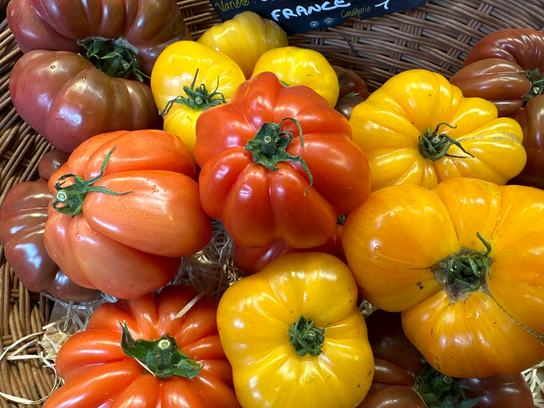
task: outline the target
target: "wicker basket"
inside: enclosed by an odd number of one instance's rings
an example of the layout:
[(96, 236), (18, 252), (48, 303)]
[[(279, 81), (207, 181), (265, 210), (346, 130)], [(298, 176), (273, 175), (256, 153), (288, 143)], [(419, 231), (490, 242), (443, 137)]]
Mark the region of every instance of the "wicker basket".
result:
[[(341, 26), (290, 36), (290, 44), (320, 51), (333, 63), (353, 70), (366, 80), (371, 90), (377, 89), (387, 79), (401, 71), (414, 68), (425, 68), (442, 74), (448, 78), (461, 67), (464, 58), (472, 45), (489, 33), (498, 29), (512, 27), (529, 27), (544, 30), (544, 0), (429, 0), (428, 4), (420, 8), (366, 20), (351, 18)], [(0, 205), (11, 187), (18, 182), (37, 178), (37, 164), (43, 155), (51, 149), (50, 145), (18, 116), (11, 103), (8, 88), (11, 67), (21, 54), (5, 20), (0, 25)], [(25, 346), (16, 353), (20, 358), (44, 352), (41, 341), (43, 325), (50, 321), (54, 301), (41, 294), (30, 293), (18, 280), (5, 260), (0, 245), (0, 353)], [(55, 384), (54, 371), (35, 358), (16, 360), (3, 353), (0, 362), (0, 407), (24, 406), (23, 402), (14, 402), (8, 395), (36, 401), (48, 394)], [(185, 0), (178, 3), (187, 24), (196, 40), (207, 28), (220, 21), (208, 0)], [(5, 7), (7, 0), (0, 0), (0, 8)]]

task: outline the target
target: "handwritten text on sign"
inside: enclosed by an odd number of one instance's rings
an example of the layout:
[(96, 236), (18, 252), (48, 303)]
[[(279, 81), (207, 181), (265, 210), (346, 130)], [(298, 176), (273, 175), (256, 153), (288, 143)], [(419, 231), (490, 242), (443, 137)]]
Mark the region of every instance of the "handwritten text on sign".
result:
[(387, 0), (383, 1), (377, 0), (312, 0), (210, 0), (221, 20), (225, 21), (244, 11), (251, 10), (266, 18), (276, 21), (288, 34), (299, 33), (342, 24), (347, 18), (356, 17), (364, 19), (420, 7), (427, 3), (427, 0)]

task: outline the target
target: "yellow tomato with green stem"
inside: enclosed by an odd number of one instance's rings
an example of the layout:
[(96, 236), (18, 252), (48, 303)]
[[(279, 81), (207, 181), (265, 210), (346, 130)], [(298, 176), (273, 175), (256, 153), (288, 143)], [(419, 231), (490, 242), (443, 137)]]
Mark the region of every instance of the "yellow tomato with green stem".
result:
[(290, 46), (272, 49), (263, 54), (257, 61), (254, 68), (252, 76), (255, 76), (261, 72), (268, 71), (275, 73), (282, 82), (288, 86), (304, 85), (312, 89), (325, 98), (331, 107), (335, 107), (340, 93), (340, 88), (336, 71), (323, 54), (317, 51), (294, 46)]
[(501, 186), (487, 181), (469, 178), (457, 178), (444, 181), (431, 190), (415, 185), (392, 186), (372, 192), (366, 202), (348, 215), (344, 226), (342, 240), (346, 258), (364, 298), (380, 309), (392, 312), (402, 312), (403, 327), (407, 336), (434, 368), (448, 376), (466, 378), (518, 373), (544, 360), (544, 227), (544, 191), (535, 188), (515, 185)]
[(357, 285), (348, 267), (335, 256), (318, 252), (282, 254), (258, 273), (244, 278), (231, 285), (220, 299), (217, 318), (221, 343), (233, 370), (234, 388), (242, 408), (291, 408), (308, 407), (331, 408), (354, 408), (365, 397), (373, 378), (374, 362), (368, 339), (365, 321), (357, 306)]
[(164, 119), (163, 129), (176, 135), (184, 141), (192, 155), (196, 139), (195, 132), (196, 121), (202, 112), (210, 108), (227, 102), (230, 98), (239, 84), (245, 81), (245, 77), (240, 67), (228, 56), (218, 51), (193, 41), (179, 41), (168, 46), (158, 57), (153, 68), (150, 80), (151, 90), (160, 113)]
[(415, 184), (431, 189), (443, 180), (459, 177), (473, 177), (503, 185), (523, 170), (528, 156), (522, 144), (524, 134), (519, 124), (511, 118), (498, 118), (497, 108), (490, 102), (480, 98), (465, 98), (458, 87), (452, 85), (440, 74), (421, 69), (416, 69), (403, 72), (394, 76), (353, 109), (350, 119), (353, 131), (353, 140), (369, 156), (372, 172), (372, 189), (376, 190), (388, 186), (400, 184)]
[(269, 19), (263, 18), (253, 11), (245, 11), (218, 25), (213, 26), (204, 32), (202, 36), (198, 38), (198, 42), (209, 47), (222, 52), (232, 58), (241, 68), (248, 80), (251, 77), (255, 64), (262, 54), (271, 49), (288, 46), (288, 40), (287, 35), (283, 29), (275, 22)]

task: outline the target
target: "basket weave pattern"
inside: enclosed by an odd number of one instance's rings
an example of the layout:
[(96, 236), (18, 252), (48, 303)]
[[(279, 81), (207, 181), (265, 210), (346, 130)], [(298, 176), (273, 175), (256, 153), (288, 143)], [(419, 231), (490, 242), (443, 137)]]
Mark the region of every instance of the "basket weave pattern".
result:
[[(324, 54), (331, 63), (355, 70), (367, 83), (373, 91), (395, 74), (408, 69), (423, 68), (438, 72), (448, 78), (460, 68), (467, 53), (474, 44), (488, 34), (502, 28), (529, 27), (544, 30), (544, 0), (430, 0), (425, 7), (366, 20), (351, 18), (341, 26), (295, 35), (289, 38), (291, 45), (313, 49)], [(21, 181), (37, 179), (37, 163), (52, 147), (19, 117), (11, 102), (8, 89), (11, 68), (21, 54), (5, 20), (0, 25), (0, 206), (11, 187)], [(3, 249), (0, 245), (0, 354), (22, 338), (20, 345), (28, 345), (19, 355), (43, 352), (38, 342), (43, 327), (49, 320), (54, 302), (46, 296), (29, 292), (18, 280), (3, 256)], [(46, 396), (54, 386), (54, 373), (37, 359), (13, 361), (3, 354), (0, 363), (0, 392), (34, 401)], [(186, 0), (177, 2), (188, 26), (196, 40), (208, 27), (221, 22), (208, 0)], [(0, 395), (0, 408), (25, 406)], [(0, 8), (7, 4), (8, 0), (0, 0)], [(42, 406), (38, 403), (29, 406)]]

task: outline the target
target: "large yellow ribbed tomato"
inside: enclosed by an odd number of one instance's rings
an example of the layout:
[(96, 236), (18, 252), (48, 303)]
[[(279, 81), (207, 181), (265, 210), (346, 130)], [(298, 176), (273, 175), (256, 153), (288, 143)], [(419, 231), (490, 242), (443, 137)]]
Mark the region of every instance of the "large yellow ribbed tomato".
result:
[(471, 177), (486, 180), (502, 185), (522, 171), (527, 159), (526, 152), (522, 144), (523, 134), (520, 125), (512, 118), (498, 118), (497, 108), (490, 102), (480, 98), (465, 98), (459, 88), (451, 84), (440, 74), (421, 69), (414, 69), (397, 74), (353, 109), (350, 120), (353, 131), (353, 139), (368, 155), (372, 170), (372, 189), (376, 190), (390, 185), (411, 184), (432, 188), (442, 180), (459, 177)]
[(275, 73), (282, 82), (289, 86), (304, 85), (312, 89), (325, 98), (331, 107), (335, 107), (339, 96), (340, 88), (337, 73), (324, 55), (317, 51), (293, 46), (272, 49), (263, 54), (258, 60), (255, 65), (252, 76), (255, 76), (261, 72), (268, 71)]
[(195, 132), (196, 121), (201, 113), (213, 106), (222, 104), (229, 100), (237, 86), (246, 80), (241, 69), (231, 58), (220, 52), (194, 41), (178, 41), (167, 47), (158, 57), (153, 68), (150, 81), (151, 89), (156, 104), (164, 120), (163, 129), (176, 135), (184, 141), (192, 156), (196, 139)]
[(233, 370), (233, 377), (236, 394), (242, 408), (295, 408), (308, 407), (331, 408), (352, 408), (357, 406), (366, 395), (373, 379), (374, 361), (367, 335), (366, 324), (357, 306), (357, 286), (348, 267), (336, 257), (324, 253), (313, 252), (309, 253), (290, 253), (277, 258), (258, 273), (241, 279), (228, 288), (220, 300), (217, 318), (221, 343)]
[(529, 187), (513, 185), (503, 186), (477, 179), (459, 178), (443, 181), (431, 190), (415, 185), (392, 186), (372, 192), (366, 202), (348, 215), (343, 231), (343, 244), (346, 258), (364, 297), (377, 307), (389, 311), (402, 311), (403, 326), (408, 337), (433, 367), (447, 375), (455, 377), (485, 377), (498, 374), (512, 374), (522, 371), (544, 360), (544, 212), (544, 191)]
[(241, 68), (248, 80), (251, 76), (255, 65), (260, 56), (271, 49), (288, 46), (288, 40), (285, 31), (273, 20), (261, 18), (258, 14), (252, 11), (245, 11), (218, 25), (213, 26), (206, 31), (197, 41), (202, 44), (222, 52), (232, 58)]

